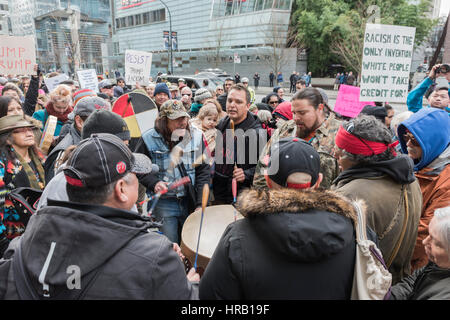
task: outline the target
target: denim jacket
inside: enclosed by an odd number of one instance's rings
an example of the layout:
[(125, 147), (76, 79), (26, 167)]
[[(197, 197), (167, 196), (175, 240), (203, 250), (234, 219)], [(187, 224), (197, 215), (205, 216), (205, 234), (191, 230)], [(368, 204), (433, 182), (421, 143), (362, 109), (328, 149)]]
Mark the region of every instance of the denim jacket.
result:
[[(158, 180), (164, 181), (170, 184), (182, 177), (178, 167), (169, 170), (171, 159), (170, 157), (171, 151), (161, 135), (153, 128), (142, 134), (142, 139), (147, 147), (150, 158), (153, 163), (159, 166), (159, 172), (156, 173)], [(201, 131), (195, 128), (191, 127), (191, 131), (192, 138), (186, 137), (176, 146), (182, 147), (183, 153), (181, 158), (187, 173), (192, 181), (192, 185), (195, 186), (195, 171), (194, 162), (201, 157), (203, 151), (202, 148), (203, 136)], [(185, 196), (185, 190), (183, 185), (173, 191), (169, 191), (166, 195), (166, 197), (172, 196), (181, 197)]]

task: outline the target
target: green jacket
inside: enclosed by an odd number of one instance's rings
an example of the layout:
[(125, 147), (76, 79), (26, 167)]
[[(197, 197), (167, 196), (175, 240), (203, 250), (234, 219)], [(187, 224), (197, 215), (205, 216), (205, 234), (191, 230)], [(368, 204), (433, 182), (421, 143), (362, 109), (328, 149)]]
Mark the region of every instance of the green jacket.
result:
[[(333, 180), (339, 175), (339, 167), (337, 161), (333, 156), (334, 140), (341, 122), (335, 118), (335, 116), (332, 112), (327, 119), (316, 131), (316, 135), (310, 143), (319, 154), (321, 170), (320, 171), (323, 175), (323, 180), (320, 186), (325, 189), (329, 189)], [(267, 168), (265, 159), (269, 153), (271, 145), (280, 139), (287, 137), (296, 137), (296, 125), (294, 120), (287, 121), (273, 133), (271, 138), (266, 145), (261, 153), (256, 169), (253, 182), (253, 186), (260, 189), (267, 187), (263, 172)]]
[(424, 267), (415, 271), (413, 274), (406, 278), (401, 282), (392, 287), (391, 292), (391, 300), (450, 300), (450, 269), (443, 269), (431, 262)]

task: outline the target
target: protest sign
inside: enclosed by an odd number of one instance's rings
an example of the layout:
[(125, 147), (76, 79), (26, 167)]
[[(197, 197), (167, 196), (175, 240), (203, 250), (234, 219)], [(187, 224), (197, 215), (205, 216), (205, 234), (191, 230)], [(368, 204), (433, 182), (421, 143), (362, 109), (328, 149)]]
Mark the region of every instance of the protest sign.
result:
[(130, 50), (125, 50), (125, 83), (130, 85), (134, 85), (137, 81), (140, 84), (145, 86), (149, 84), (149, 78), (151, 70), (152, 57), (152, 53), (142, 51)]
[(360, 113), (364, 106), (369, 105), (375, 105), (375, 102), (368, 102), (360, 101), (360, 88), (355, 86), (344, 85), (340, 85), (337, 98), (335, 104), (334, 111), (341, 115), (354, 118)]
[(46, 86), (49, 91), (50, 92), (56, 88), (58, 84), (69, 79), (69, 77), (65, 74), (60, 74), (60, 75), (53, 77), (49, 78), (45, 78), (44, 81)]
[(384, 102), (406, 102), (408, 91), (410, 69), (413, 52), (415, 33), (415, 28), (391, 25), (371, 24), (367, 24), (364, 36), (364, 44), (360, 85), (361, 89), (360, 96), (360, 100), (370, 100)]
[(33, 69), (36, 62), (35, 42), (33, 36), (25, 36), (21, 37), (17, 36), (0, 36), (0, 74), (10, 75), (8, 74), (16, 75), (14, 74), (23, 75), (35, 75), (36, 73)]
[(97, 75), (96, 70), (92, 69), (86, 69), (88, 70), (83, 70), (77, 71), (78, 79), (80, 84), (80, 88), (85, 89), (90, 89), (96, 92), (99, 92), (98, 85), (98, 79)]

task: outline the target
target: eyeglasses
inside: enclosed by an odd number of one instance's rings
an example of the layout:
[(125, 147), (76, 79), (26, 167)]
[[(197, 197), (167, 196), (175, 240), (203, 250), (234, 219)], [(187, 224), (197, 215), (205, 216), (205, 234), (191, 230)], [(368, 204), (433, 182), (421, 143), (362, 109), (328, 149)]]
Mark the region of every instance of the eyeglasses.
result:
[(182, 94), (182, 96), (191, 96), (193, 94)]
[(278, 101), (269, 101), (269, 104), (274, 104), (278, 103)]
[(403, 135), (403, 137), (406, 145), (409, 142), (407, 141), (411, 141), (411, 144), (416, 147), (419, 147), (420, 145), (419, 143), (413, 135), (412, 133), (408, 132)]
[(23, 128), (18, 128), (13, 130), (12, 133), (15, 134), (21, 133), (32, 132), (33, 130), (33, 128), (31, 127), (21, 127)]

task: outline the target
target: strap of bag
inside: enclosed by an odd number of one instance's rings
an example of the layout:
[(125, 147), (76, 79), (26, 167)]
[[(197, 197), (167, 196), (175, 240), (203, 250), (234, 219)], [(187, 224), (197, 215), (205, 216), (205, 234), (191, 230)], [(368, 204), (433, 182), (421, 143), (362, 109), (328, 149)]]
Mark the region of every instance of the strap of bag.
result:
[(356, 238), (357, 242), (359, 242), (363, 240), (367, 240), (366, 224), (365, 217), (362, 213), (362, 211), (361, 207), (357, 202), (353, 202), (353, 204), (356, 210), (355, 210), (357, 214), (357, 219), (355, 228), (356, 230)]
[(403, 197), (405, 206), (405, 212), (403, 224), (401, 233), (399, 238), (390, 257), (387, 261), (387, 264), (386, 262), (388, 268), (390, 267), (398, 252), (401, 244), (404, 238), (406, 231), (407, 222), (409, 217), (408, 198), (407, 194), (406, 187), (404, 184), (402, 188), (403, 193)]

